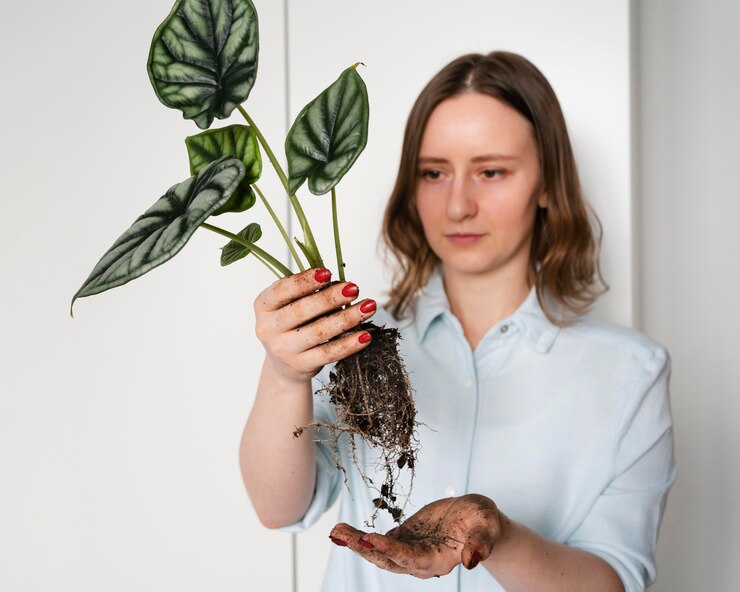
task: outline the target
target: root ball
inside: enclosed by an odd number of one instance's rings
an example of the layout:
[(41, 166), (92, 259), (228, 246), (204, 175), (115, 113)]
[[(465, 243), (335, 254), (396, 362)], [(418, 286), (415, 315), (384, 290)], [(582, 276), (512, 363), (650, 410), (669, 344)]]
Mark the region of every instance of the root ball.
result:
[(354, 461), (358, 468), (355, 445), (355, 436), (359, 436), (371, 446), (380, 450), (382, 467), (386, 479), (379, 485), (374, 483), (360, 470), (365, 484), (377, 490), (379, 496), (373, 500), (374, 508), (370, 523), (374, 522), (379, 510), (387, 510), (398, 523), (403, 517), (403, 504), (398, 502), (399, 497), (407, 499), (409, 492), (402, 496), (394, 489), (401, 469), (410, 470), (412, 479), (418, 452), (416, 409), (408, 373), (398, 350), (399, 331), (394, 328), (379, 327), (371, 323), (364, 323), (360, 327), (373, 335), (371, 344), (359, 352), (338, 362), (330, 374), (330, 381), (319, 391), (327, 394), (337, 413), (336, 425), (327, 426), (333, 435), (332, 441), (338, 468), (346, 474), (338, 459), (337, 444), (341, 433), (348, 434)]

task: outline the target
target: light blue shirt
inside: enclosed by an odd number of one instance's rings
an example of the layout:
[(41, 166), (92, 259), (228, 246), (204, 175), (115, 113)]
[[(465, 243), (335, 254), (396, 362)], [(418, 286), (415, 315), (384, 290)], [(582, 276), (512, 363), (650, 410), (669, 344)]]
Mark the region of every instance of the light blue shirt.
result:
[[(667, 493), (676, 475), (672, 443), (672, 426), (668, 395), (669, 359), (666, 350), (636, 331), (585, 318), (563, 329), (548, 322), (533, 290), (516, 312), (490, 329), (472, 352), (458, 320), (451, 314), (440, 271), (417, 297), (415, 317), (396, 322), (381, 309), (373, 321), (399, 327), (402, 334), (401, 348), (416, 393), (421, 449), (406, 515), (410, 515), (427, 503), (444, 497), (476, 492), (490, 497), (506, 515), (550, 539), (593, 553), (607, 561), (621, 577), (627, 592), (641, 591), (655, 578), (654, 551)], [(361, 559), (346, 548), (333, 547), (323, 586), (324, 592), (377, 592), (381, 591), (468, 592), (504, 590), (483, 566), (470, 571), (460, 567), (440, 579), (425, 580), (386, 572)], [(352, 466), (346, 447), (340, 448), (342, 465), (348, 469), (348, 491), (328, 446), (317, 443), (317, 482), (313, 500), (302, 521), (286, 530), (307, 529), (340, 497), (340, 520), (365, 530), (377, 493), (368, 489)], [(376, 483), (383, 483), (383, 475), (374, 475), (373, 461), (378, 453), (358, 443), (359, 460)], [(317, 400), (315, 411), (317, 421), (333, 421), (332, 406)], [(375, 532), (384, 532), (395, 526), (384, 511), (375, 523)], [(327, 368), (317, 378), (326, 379)]]

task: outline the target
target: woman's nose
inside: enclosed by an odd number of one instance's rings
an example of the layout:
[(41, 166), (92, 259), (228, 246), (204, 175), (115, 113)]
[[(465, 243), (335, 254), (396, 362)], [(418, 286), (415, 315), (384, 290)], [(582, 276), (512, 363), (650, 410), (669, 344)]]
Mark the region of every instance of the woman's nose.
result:
[(447, 215), (452, 220), (461, 220), (475, 215), (477, 211), (477, 205), (474, 199), (473, 192), (464, 179), (456, 179), (451, 186), (450, 192), (447, 203)]

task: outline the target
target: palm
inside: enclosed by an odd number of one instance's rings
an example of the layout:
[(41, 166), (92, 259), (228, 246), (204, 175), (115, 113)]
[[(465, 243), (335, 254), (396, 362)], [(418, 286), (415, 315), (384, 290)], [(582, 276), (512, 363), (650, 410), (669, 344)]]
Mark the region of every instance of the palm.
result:
[(372, 533), (367, 534), (346, 524), (339, 524), (332, 530), (331, 539), (340, 544), (344, 543), (364, 558), (382, 568), (395, 573), (405, 573), (424, 578), (448, 574), (456, 566), (461, 563), (470, 570), (480, 561), (488, 557), (500, 532), (499, 513), (494, 502), (485, 496), (470, 494), (464, 496), (439, 500), (425, 506), (402, 524), (383, 535)]

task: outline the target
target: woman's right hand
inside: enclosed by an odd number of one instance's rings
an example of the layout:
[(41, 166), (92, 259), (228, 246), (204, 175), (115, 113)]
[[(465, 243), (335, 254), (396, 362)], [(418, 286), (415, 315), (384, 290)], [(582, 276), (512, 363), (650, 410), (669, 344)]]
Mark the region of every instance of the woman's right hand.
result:
[(359, 296), (359, 290), (355, 284), (347, 282), (339, 283), (326, 287), (332, 275), (327, 269), (314, 268), (279, 280), (262, 292), (254, 302), (256, 335), (266, 349), (266, 361), (286, 380), (299, 383), (306, 383), (325, 365), (342, 359), (366, 347), (371, 341), (371, 335), (365, 331), (353, 331), (337, 339), (332, 338), (348, 331), (373, 316), (376, 310), (376, 302), (370, 299), (365, 299), (342, 310), (342, 306), (350, 304)]

